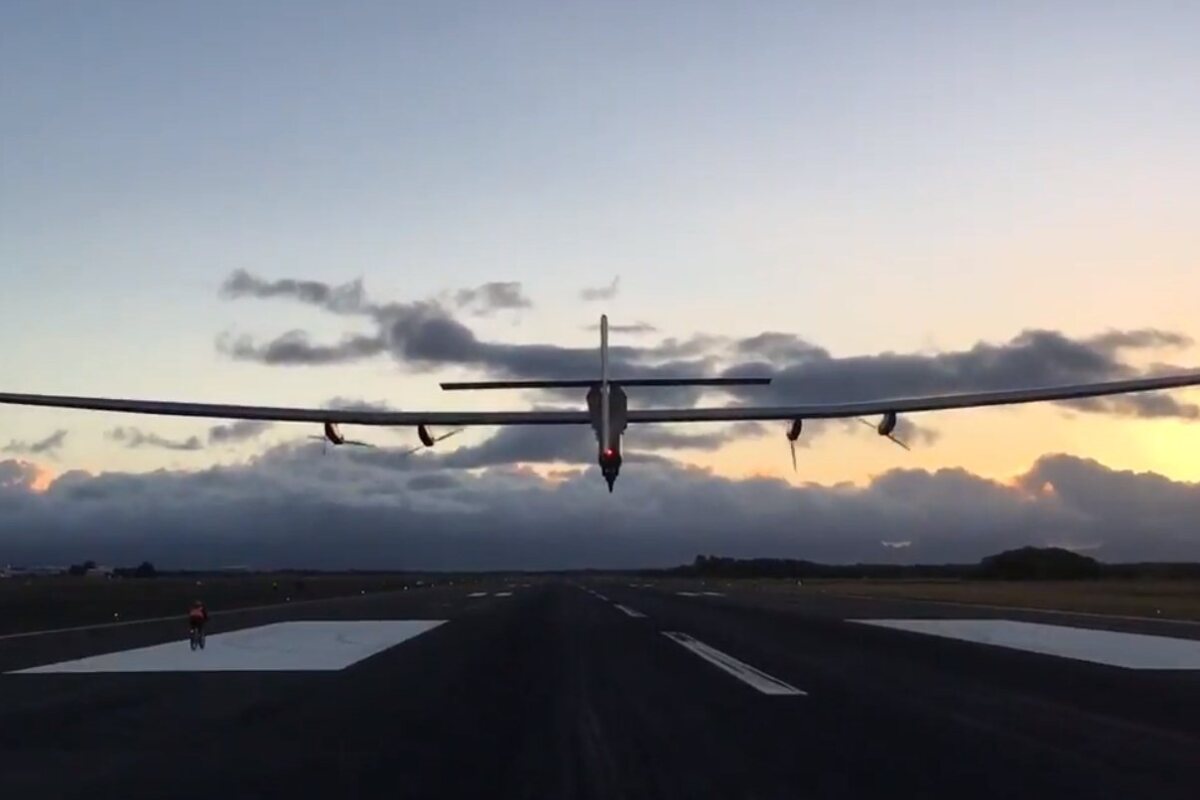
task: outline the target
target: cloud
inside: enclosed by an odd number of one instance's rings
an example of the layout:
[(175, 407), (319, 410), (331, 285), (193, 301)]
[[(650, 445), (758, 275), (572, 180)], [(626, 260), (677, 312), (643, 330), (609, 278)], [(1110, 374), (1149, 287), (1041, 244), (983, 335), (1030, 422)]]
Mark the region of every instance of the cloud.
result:
[(244, 270), (236, 270), (224, 281), (220, 290), (221, 296), (231, 299), (250, 297), (263, 299), (272, 298), (285, 298), (292, 299), (337, 313), (354, 313), (366, 307), (365, 294), (361, 279), (339, 285), (333, 285), (315, 281), (287, 279), (267, 281), (252, 275)]
[(386, 351), (386, 344), (380, 337), (356, 335), (344, 338), (342, 342), (334, 345), (311, 345), (307, 334), (298, 330), (292, 330), (263, 346), (256, 345), (248, 336), (234, 337), (224, 335), (218, 339), (218, 350), (238, 360), (255, 361), (271, 365), (324, 365), (340, 363), (377, 355)]
[(325, 403), (324, 407), (328, 409), (332, 409), (366, 411), (390, 411), (395, 410), (390, 404), (385, 401), (369, 401), (359, 398), (353, 398), (340, 396), (336, 396)]
[(111, 430), (105, 435), (112, 440), (123, 443), (128, 449), (138, 449), (147, 447), (178, 451), (200, 451), (204, 446), (198, 436), (192, 436), (185, 440), (172, 440), (153, 433), (146, 432), (134, 427), (118, 427)]
[(19, 454), (27, 454), (34, 455), (43, 454), (52, 456), (63, 446), (67, 433), (66, 429), (59, 429), (43, 439), (31, 442), (19, 440), (12, 440), (4, 447), (0, 448), (0, 452)]
[(580, 298), (587, 302), (609, 300), (613, 299), (618, 295), (620, 276), (615, 276), (610, 284), (605, 286), (585, 288), (580, 292)]
[(161, 470), (143, 474), (63, 474), (41, 494), (30, 488), (37, 469), (21, 462), (0, 461), (0, 511), (6, 520), (5, 555), (16, 563), (59, 563), (86, 558), (126, 564), (148, 559), (160, 566), (214, 566), (234, 562), (260, 566), (474, 568), (634, 567), (688, 563), (698, 553), (806, 558), (830, 562), (877, 561), (888, 542), (908, 560), (924, 562), (969, 561), (1015, 546), (1073, 542), (1095, 547), (1091, 554), (1106, 561), (1200, 559), (1200, 484), (1114, 469), (1067, 455), (1046, 456), (1012, 482), (991, 481), (962, 470), (892, 470), (861, 486), (794, 486), (775, 479), (734, 480), (655, 457), (628, 461), (614, 495), (608, 495), (595, 465), (571, 465), (548, 477), (513, 465), (449, 470), (437, 456), (405, 459), (321, 458), (307, 445), (283, 444), (242, 463), (193, 472)]
[[(40, 474), (37, 466), (31, 463), (9, 459), (0, 462), (0, 490), (12, 490), (17, 489), (31, 491)], [(4, 506), (0, 504), (0, 510)]]
[[(836, 358), (823, 349), (788, 334), (767, 334), (739, 341), (734, 347), (742, 354), (760, 356), (763, 360), (743, 363), (726, 374), (757, 374), (774, 379), (770, 387), (736, 389), (735, 393), (742, 402), (794, 403), (856, 400), (929, 394), (1044, 386), (1128, 378), (1139, 372), (1118, 357), (1118, 351), (1135, 347), (1155, 347), (1187, 341), (1178, 335), (1144, 331), (1110, 333), (1088, 339), (1072, 339), (1057, 331), (1030, 330), (1002, 344), (980, 343), (968, 349), (931, 354), (900, 354), (894, 353)], [(1076, 409), (1122, 416), (1197, 418), (1200, 408), (1163, 394), (1141, 394), (1105, 401), (1072, 405)]]
[(440, 490), (457, 488), (461, 486), (460, 482), (454, 475), (436, 474), (417, 475), (407, 482), (407, 489), (414, 491)]
[[(1073, 338), (1052, 330), (1026, 330), (1004, 343), (981, 342), (965, 349), (933, 353), (885, 353), (840, 357), (794, 334), (770, 331), (739, 339), (703, 333), (685, 339), (669, 338), (646, 346), (618, 345), (609, 350), (613, 374), (625, 378), (684, 377), (717, 374), (728, 377), (771, 377), (771, 387), (740, 387), (722, 395), (742, 404), (778, 405), (859, 400), (1110, 380), (1144, 374), (1123, 358), (1126, 351), (1185, 346), (1190, 340), (1181, 334), (1153, 329), (1108, 332), (1088, 338)], [(219, 347), (233, 358), (271, 364), (329, 364), (350, 362), (385, 354), (408, 369), (467, 368), (504, 378), (594, 378), (597, 370), (596, 348), (533, 343), (515, 344), (484, 340), (437, 301), (377, 304), (363, 297), (359, 283), (299, 290), (306, 282), (292, 281), (263, 284), (274, 288), (284, 283), (291, 297), (340, 310), (350, 307), (377, 327), (373, 334), (353, 334), (334, 344), (313, 344), (302, 331), (291, 331), (262, 345), (247, 338), (223, 337)], [(1200, 419), (1199, 407), (1160, 392), (1068, 405), (1085, 412), (1124, 416)], [(641, 403), (692, 405), (717, 393), (694, 388), (673, 388), (631, 391), (631, 406)], [(264, 283), (247, 274), (236, 282), (257, 286)], [(549, 392), (542, 396), (566, 399), (562, 392)], [(269, 297), (287, 294), (282, 289), (272, 288)], [(333, 302), (334, 295), (352, 299)]]
[(749, 421), (722, 426), (706, 425), (664, 425), (652, 424), (638, 425), (627, 433), (627, 440), (631, 446), (654, 449), (688, 449), (715, 450), (733, 441), (763, 437), (769, 433), (769, 427), (764, 423)]
[(208, 445), (223, 445), (239, 443), (255, 439), (272, 427), (272, 423), (264, 421), (244, 420), (240, 420), (229, 423), (217, 425), (210, 428), (207, 435)]
[(454, 294), (455, 302), (459, 308), (469, 309), (478, 316), (486, 316), (498, 310), (517, 310), (531, 308), (533, 304), (523, 293), (520, 282), (489, 282), (473, 289), (461, 289)]

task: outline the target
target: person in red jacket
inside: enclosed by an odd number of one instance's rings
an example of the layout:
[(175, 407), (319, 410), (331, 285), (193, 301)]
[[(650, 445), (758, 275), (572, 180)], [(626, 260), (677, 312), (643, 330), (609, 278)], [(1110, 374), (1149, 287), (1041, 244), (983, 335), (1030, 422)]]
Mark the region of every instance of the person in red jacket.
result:
[(195, 600), (188, 614), (189, 624), (189, 631), (203, 634), (204, 628), (208, 621), (209, 615), (206, 607), (202, 600)]

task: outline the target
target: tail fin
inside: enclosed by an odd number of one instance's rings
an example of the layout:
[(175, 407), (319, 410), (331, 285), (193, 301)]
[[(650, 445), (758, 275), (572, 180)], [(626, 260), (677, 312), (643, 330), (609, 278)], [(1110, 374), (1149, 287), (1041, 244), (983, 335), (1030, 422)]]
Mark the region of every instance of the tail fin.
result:
[(612, 446), (610, 435), (610, 390), (608, 374), (608, 320), (606, 314), (602, 314), (600, 321), (600, 337), (601, 379), (600, 388), (601, 410), (601, 446), (607, 452)]

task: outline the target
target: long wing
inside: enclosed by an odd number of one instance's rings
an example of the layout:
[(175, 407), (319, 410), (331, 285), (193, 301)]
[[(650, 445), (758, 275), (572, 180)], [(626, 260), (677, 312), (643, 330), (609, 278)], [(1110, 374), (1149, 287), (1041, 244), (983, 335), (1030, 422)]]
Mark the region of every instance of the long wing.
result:
[[(383, 426), (442, 426), (559, 425), (590, 424), (588, 411), (385, 411), (278, 407), (8, 393), (0, 393), (0, 404), (105, 411), (167, 416)], [(1177, 375), (1055, 387), (887, 399), (842, 403), (762, 407), (738, 407), (629, 410), (629, 423), (818, 419), (832, 419), (891, 413), (906, 413), (1089, 398), (1200, 385), (1200, 372)]]
[(1087, 384), (874, 400), (842, 403), (763, 407), (740, 407), (630, 410), (627, 419), (632, 423), (818, 419), (833, 419), (892, 413), (909, 413), (1080, 399), (1179, 388), (1200, 385), (1200, 371), (1184, 374)]
[(549, 425), (586, 424), (590, 420), (586, 411), (508, 411), (486, 412), (452, 411), (432, 412), (297, 408), (106, 398), (0, 393), (0, 404), (132, 413), (168, 416), (292, 422), (305, 422), (384, 426), (483, 426), (521, 424)]

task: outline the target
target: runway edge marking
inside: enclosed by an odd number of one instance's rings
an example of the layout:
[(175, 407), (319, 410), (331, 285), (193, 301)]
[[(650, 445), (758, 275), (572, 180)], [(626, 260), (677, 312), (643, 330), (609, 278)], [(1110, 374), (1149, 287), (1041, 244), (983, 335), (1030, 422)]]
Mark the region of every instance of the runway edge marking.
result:
[(686, 633), (663, 631), (663, 635), (679, 644), (710, 663), (764, 694), (778, 696), (807, 696), (807, 692), (796, 688), (750, 665), (705, 644)]
[[(20, 632), (0, 635), (0, 641), (101, 629), (113, 628), (182, 620), (185, 615), (180, 613), (167, 616), (152, 617), (50, 629)], [(374, 599), (385, 595), (400, 594), (405, 590), (389, 590), (368, 594), (335, 595), (327, 597), (225, 609), (210, 612), (210, 616), (225, 616), (260, 611), (286, 608), (369, 597)]]

